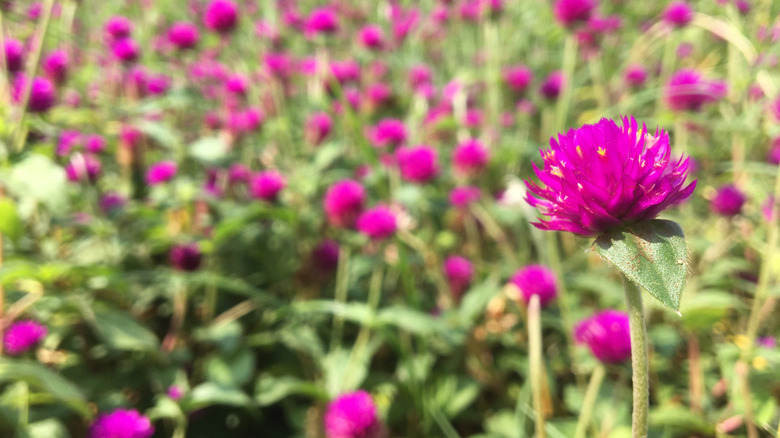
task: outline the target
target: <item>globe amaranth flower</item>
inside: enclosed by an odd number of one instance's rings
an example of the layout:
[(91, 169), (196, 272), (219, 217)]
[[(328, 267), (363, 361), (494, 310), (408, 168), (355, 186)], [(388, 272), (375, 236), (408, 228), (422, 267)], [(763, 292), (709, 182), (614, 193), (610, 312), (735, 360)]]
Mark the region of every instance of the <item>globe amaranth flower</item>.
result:
[(545, 306), (557, 297), (557, 282), (554, 274), (551, 269), (543, 265), (533, 264), (525, 267), (517, 271), (510, 280), (510, 283), (517, 287), (520, 292), (520, 297), (527, 305), (533, 296), (538, 295), (541, 307)]
[(453, 162), (456, 172), (466, 175), (474, 175), (479, 173), (485, 168), (490, 158), (488, 149), (478, 140), (474, 139), (470, 139), (458, 145), (453, 152)]
[(106, 192), (101, 198), (99, 204), (101, 211), (105, 214), (109, 214), (114, 211), (122, 208), (126, 203), (126, 198), (122, 195), (116, 192)]
[(469, 287), (472, 281), (474, 273), (474, 268), (472, 263), (466, 258), (459, 256), (449, 256), (444, 262), (443, 269), (450, 288), (457, 301)]
[[(54, 85), (49, 79), (42, 77), (35, 77), (32, 82), (27, 106), (27, 110), (33, 113), (42, 113), (47, 111), (54, 106), (56, 98), (56, 91)], [(13, 83), (12, 98), (15, 103), (21, 104), (24, 98), (24, 94), (28, 84), (28, 80), (25, 75), (19, 74)]]
[(185, 50), (194, 48), (199, 43), (200, 35), (198, 28), (195, 24), (188, 22), (176, 22), (168, 29), (167, 36), (169, 42), (179, 50)]
[(553, 10), (555, 18), (562, 26), (569, 28), (576, 24), (587, 22), (597, 5), (596, 0), (556, 0)]
[(385, 206), (378, 206), (365, 210), (358, 218), (356, 224), (358, 230), (363, 234), (375, 240), (383, 240), (393, 235), (397, 228), (397, 221), (396, 216), (391, 209)]
[(627, 85), (632, 88), (638, 88), (644, 85), (647, 79), (648, 74), (646, 70), (643, 66), (639, 65), (630, 65), (626, 70), (624, 74), (624, 79)]
[(274, 170), (268, 170), (257, 173), (249, 182), (249, 191), (251, 196), (256, 199), (259, 199), (271, 202), (276, 200), (279, 194), (287, 185), (286, 180), (282, 174)]
[(710, 202), (710, 209), (715, 213), (724, 216), (731, 217), (741, 213), (742, 208), (746, 201), (746, 196), (736, 187), (730, 184), (721, 187), (717, 190), (715, 195)]
[(553, 100), (557, 99), (561, 91), (564, 84), (565, 78), (562, 72), (556, 71), (549, 74), (545, 79), (540, 88), (540, 92), (544, 98), (549, 100)]
[(396, 156), (401, 175), (404, 180), (415, 183), (424, 183), (429, 181), (436, 177), (439, 172), (438, 159), (436, 151), (431, 147), (423, 145), (412, 147), (403, 147), (397, 150)]
[(461, 186), (453, 189), (449, 195), (449, 201), (451, 205), (457, 208), (465, 208), (477, 201), (481, 198), (481, 192), (478, 187), (468, 186)]
[(326, 438), (379, 438), (385, 436), (385, 429), (379, 416), (376, 405), (368, 392), (361, 390), (343, 394), (329, 403), (324, 416), (324, 424)]
[(324, 209), (329, 223), (337, 227), (350, 227), (354, 225), (358, 217), (362, 213), (364, 206), (366, 197), (365, 190), (359, 182), (352, 180), (343, 180), (334, 184), (328, 189), (324, 198)]
[(109, 42), (111, 42), (130, 37), (134, 26), (131, 20), (124, 16), (118, 15), (110, 18), (104, 25), (104, 31)]
[(69, 62), (69, 58), (67, 52), (63, 50), (54, 50), (46, 56), (42, 63), (42, 67), (47, 76), (56, 84), (61, 85), (66, 81), (67, 77)]
[(312, 37), (321, 34), (331, 34), (337, 32), (339, 28), (339, 19), (335, 10), (329, 7), (320, 7), (311, 11), (304, 24), (304, 32), (307, 37)]
[(358, 34), (358, 40), (361, 45), (368, 49), (375, 50), (381, 50), (385, 45), (385, 39), (383, 30), (380, 26), (373, 24), (369, 24), (361, 29)]
[(47, 327), (35, 321), (27, 320), (14, 322), (6, 328), (3, 338), (3, 346), (6, 353), (10, 355), (18, 355), (24, 353), (43, 340), (46, 336), (48, 332)]
[(315, 112), (309, 116), (305, 124), (305, 137), (308, 143), (314, 145), (320, 145), (331, 132), (333, 123), (331, 118), (326, 112)]
[(665, 22), (673, 27), (678, 28), (684, 27), (692, 21), (694, 16), (694, 12), (692, 6), (683, 1), (672, 1), (666, 8), (663, 13), (663, 20)]
[(123, 38), (112, 44), (111, 49), (114, 56), (120, 61), (127, 64), (134, 62), (138, 59), (140, 52), (140, 46), (133, 38)]
[(631, 356), (631, 346), (629, 322), (628, 314), (619, 311), (607, 310), (598, 313), (576, 325), (574, 329), (574, 338), (577, 343), (587, 345), (595, 357), (604, 363), (615, 364), (628, 360)]
[(780, 165), (780, 137), (776, 137), (772, 142), (770, 149), (767, 154), (766, 161), (771, 164)]
[(202, 23), (209, 29), (218, 33), (223, 34), (231, 32), (236, 26), (238, 19), (238, 8), (235, 2), (231, 0), (212, 0), (206, 8)]
[(90, 428), (88, 434), (88, 438), (148, 438), (152, 436), (155, 430), (150, 420), (145, 416), (134, 410), (122, 409), (120, 408), (106, 414), (101, 414), (95, 421)]
[(16, 74), (24, 69), (24, 45), (18, 40), (11, 38), (6, 38), (4, 44), (4, 51), (7, 71), (12, 74)]
[(176, 245), (169, 251), (169, 258), (172, 266), (176, 269), (182, 271), (196, 271), (200, 266), (202, 259), (202, 253), (197, 243), (191, 243), (187, 244)]
[(76, 153), (71, 158), (65, 169), (67, 179), (72, 182), (88, 182), (92, 183), (96, 182), (101, 173), (102, 168), (101, 163), (94, 155), (87, 154)]
[(551, 148), (541, 152), (544, 163), (543, 170), (533, 165), (534, 170), (544, 188), (531, 181), (525, 181), (529, 191), (525, 200), (548, 218), (533, 224), (540, 229), (566, 231), (585, 236), (597, 235), (623, 225), (653, 219), (663, 210), (688, 198), (695, 188), (696, 180), (685, 186), (690, 160), (683, 157), (672, 159), (668, 135), (663, 130), (650, 134), (643, 123), (641, 130), (633, 117), (623, 117), (621, 126), (608, 119), (573, 130), (550, 141)]
[(407, 137), (407, 130), (402, 120), (390, 118), (386, 118), (380, 120), (377, 124), (367, 129), (367, 137), (371, 143), (376, 148), (384, 148), (389, 146), (392, 148), (398, 147), (406, 141)]
[(694, 70), (688, 69), (683, 69), (676, 72), (671, 76), (666, 85), (664, 91), (664, 98), (667, 104), (672, 110), (683, 111), (699, 111), (705, 104), (717, 101), (725, 96), (727, 89), (727, 84), (723, 81), (705, 79), (701, 74)]
[(150, 185), (157, 185), (171, 180), (176, 175), (178, 168), (177, 164), (173, 161), (161, 161), (150, 166), (146, 174), (146, 182)]
[(518, 65), (506, 68), (503, 72), (503, 79), (512, 90), (514, 92), (520, 94), (524, 92), (533, 79), (533, 71), (528, 67), (524, 65)]

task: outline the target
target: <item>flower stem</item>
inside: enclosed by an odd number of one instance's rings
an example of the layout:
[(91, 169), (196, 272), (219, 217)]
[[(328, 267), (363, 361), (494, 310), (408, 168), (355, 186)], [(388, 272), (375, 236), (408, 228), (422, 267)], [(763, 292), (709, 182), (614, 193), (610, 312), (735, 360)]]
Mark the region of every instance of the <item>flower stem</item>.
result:
[(541, 312), (541, 307), (540, 300), (538, 295), (533, 295), (528, 306), (528, 320), (530, 375), (533, 393), (533, 401), (536, 418), (535, 424), (536, 438), (545, 438), (545, 423), (542, 390), (542, 369), (543, 365), (542, 356)]
[(571, 105), (571, 96), (573, 77), (577, 54), (577, 42), (574, 35), (567, 34), (564, 46), (562, 68), (563, 80), (562, 89), (557, 101), (555, 127), (557, 132), (562, 132), (565, 130), (568, 111)]
[(376, 316), (376, 312), (379, 302), (382, 288), (383, 272), (383, 266), (380, 262), (375, 265), (370, 281), (367, 303), (368, 309), (368, 319), (361, 327), (352, 350), (343, 375), (342, 385), (342, 390), (348, 390), (354, 388), (345, 388), (346, 381), (357, 361), (361, 359), (364, 350), (370, 338), (371, 326)]
[(643, 438), (647, 436), (648, 432), (649, 389), (648, 352), (645, 319), (640, 287), (621, 274), (625, 293), (630, 325), (630, 335), (631, 339), (633, 396), (632, 438)]
[(596, 367), (592, 374), (585, 394), (574, 437), (577, 438), (585, 438), (586, 430), (590, 422), (593, 409), (599, 390), (605, 376), (606, 368), (600, 362)]
[[(341, 246), (339, 250), (339, 256), (336, 276), (335, 299), (337, 303), (342, 304), (346, 302), (348, 289), (349, 273), (349, 266), (350, 250), (345, 246)], [(330, 346), (332, 352), (341, 341), (344, 321), (343, 315), (335, 315), (333, 321)]]

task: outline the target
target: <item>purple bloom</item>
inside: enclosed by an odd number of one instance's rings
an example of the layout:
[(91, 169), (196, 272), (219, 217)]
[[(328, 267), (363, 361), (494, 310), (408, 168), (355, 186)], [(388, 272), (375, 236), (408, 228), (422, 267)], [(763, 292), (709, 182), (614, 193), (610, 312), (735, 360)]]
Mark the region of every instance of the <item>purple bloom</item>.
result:
[(388, 207), (382, 206), (377, 206), (363, 212), (358, 218), (357, 223), (357, 227), (360, 232), (375, 240), (381, 240), (390, 237), (395, 233), (397, 226), (396, 216)]
[(457, 172), (466, 175), (473, 175), (477, 174), (483, 170), (489, 160), (489, 151), (479, 140), (471, 139), (458, 145), (453, 152), (453, 164)]
[(110, 18), (104, 25), (104, 29), (109, 42), (127, 38), (129, 38), (133, 29), (133, 24), (131, 20), (126, 17), (117, 15)]
[(692, 7), (687, 3), (683, 1), (672, 1), (663, 12), (663, 18), (665, 22), (676, 28), (684, 27), (693, 20), (694, 11)]
[(188, 22), (175, 22), (169, 29), (167, 35), (169, 42), (175, 46), (178, 50), (184, 50), (193, 48), (197, 45), (200, 38), (199, 30), (195, 24)]
[(715, 213), (720, 215), (729, 217), (734, 216), (740, 213), (744, 204), (746, 201), (746, 197), (739, 189), (732, 185), (726, 185), (719, 188), (710, 203), (710, 209)]
[(378, 438), (384, 436), (384, 428), (370, 394), (365, 391), (359, 391), (343, 394), (330, 402), (324, 416), (324, 425), (327, 438)]
[(519, 289), (523, 301), (528, 304), (534, 295), (539, 296), (540, 303), (543, 308), (557, 296), (557, 282), (554, 273), (544, 265), (534, 264), (525, 267), (517, 271), (509, 281)]
[(646, 69), (640, 65), (632, 65), (627, 68), (624, 75), (625, 81), (629, 87), (634, 88), (638, 88), (644, 85), (646, 81), (648, 75)]
[(95, 183), (100, 174), (102, 169), (100, 161), (97, 158), (90, 154), (84, 154), (78, 153), (71, 157), (70, 161), (65, 168), (67, 179), (72, 182), (86, 182)]
[(286, 187), (286, 180), (282, 174), (274, 170), (267, 170), (256, 174), (250, 181), (249, 188), (251, 196), (256, 199), (260, 199), (271, 202), (276, 200), (280, 191)]
[[(33, 113), (40, 113), (48, 111), (55, 103), (56, 94), (55, 93), (55, 88), (51, 81), (43, 77), (35, 77), (32, 82), (27, 109)], [(28, 83), (27, 77), (21, 74), (13, 81), (12, 97), (14, 102), (18, 104), (22, 103), (24, 93)]]
[(166, 393), (172, 400), (177, 401), (183, 396), (183, 392), (181, 388), (180, 387), (176, 385), (171, 385), (166, 392)]
[(91, 153), (97, 154), (103, 152), (106, 146), (106, 142), (105, 138), (100, 135), (96, 134), (92, 134), (87, 136), (85, 140), (85, 150)]
[(235, 2), (231, 0), (212, 0), (207, 6), (203, 20), (204, 25), (209, 29), (222, 34), (231, 32), (236, 26), (238, 18), (238, 8)]
[(338, 268), (339, 254), (339, 246), (337, 242), (330, 239), (326, 239), (319, 243), (314, 249), (312, 253), (312, 261), (315, 267), (324, 272), (331, 272)]
[(137, 42), (131, 38), (123, 38), (114, 43), (111, 48), (114, 55), (117, 59), (124, 63), (131, 63), (136, 61), (139, 56), (140, 48)]
[(170, 250), (169, 256), (171, 264), (175, 269), (182, 271), (196, 271), (200, 266), (202, 258), (202, 253), (197, 243), (189, 243), (191, 244), (177, 245)]
[(765, 348), (772, 349), (776, 348), (777, 346), (777, 338), (770, 336), (766, 336), (768, 337), (759, 337), (756, 341), (757, 345), (758, 345)]
[(359, 30), (358, 39), (360, 44), (369, 49), (376, 50), (382, 49), (385, 45), (384, 38), (384, 33), (381, 27), (374, 24), (370, 24)]
[(228, 179), (230, 183), (243, 182), (247, 182), (251, 177), (251, 172), (249, 168), (243, 164), (237, 163), (230, 166), (228, 170)]
[(146, 174), (146, 182), (150, 185), (157, 185), (171, 180), (176, 175), (178, 168), (176, 163), (172, 161), (162, 161), (150, 166)]
[(55, 50), (47, 55), (43, 62), (42, 67), (48, 77), (56, 84), (63, 84), (67, 78), (69, 59), (67, 52), (63, 50)]
[(24, 66), (24, 45), (18, 40), (11, 38), (6, 38), (4, 45), (4, 52), (6, 60), (6, 67), (10, 74), (14, 74), (23, 70)]
[(406, 128), (402, 120), (397, 119), (387, 118), (381, 120), (374, 126), (368, 129), (367, 136), (375, 148), (383, 148), (389, 146), (393, 149), (406, 141), (407, 135)]
[(526, 90), (533, 78), (533, 73), (531, 69), (524, 65), (517, 65), (505, 69), (503, 73), (504, 80), (515, 93), (521, 94)]
[(120, 409), (116, 409), (109, 414), (102, 414), (98, 417), (90, 428), (87, 438), (148, 438), (152, 436), (154, 432), (154, 428), (149, 419), (135, 410)]
[(550, 218), (533, 224), (541, 229), (567, 231), (586, 236), (592, 236), (623, 225), (655, 218), (661, 211), (686, 199), (695, 189), (695, 181), (686, 186), (685, 182), (689, 169), (689, 160), (682, 157), (676, 160), (672, 159), (668, 135), (661, 130), (651, 135), (643, 123), (640, 130), (634, 118), (624, 117), (622, 128), (610, 119), (603, 119), (596, 124), (581, 127), (550, 141), (551, 148), (541, 152), (544, 163), (542, 171), (533, 163), (534, 171), (546, 188), (542, 188), (532, 181), (526, 181), (529, 191), (526, 201)]
[(326, 112), (317, 112), (310, 115), (306, 122), (305, 127), (306, 138), (309, 143), (314, 145), (318, 145), (330, 134), (332, 127), (332, 119)]
[(563, 73), (559, 71), (556, 71), (549, 74), (545, 79), (540, 88), (540, 92), (546, 99), (551, 100), (557, 99), (560, 93), (564, 83), (565, 79)]
[(451, 205), (457, 208), (465, 208), (474, 202), (479, 200), (481, 197), (481, 192), (479, 188), (471, 186), (460, 186), (462, 187), (457, 187), (452, 190), (449, 195), (449, 201)]
[(126, 198), (120, 194), (116, 192), (107, 192), (101, 197), (99, 205), (101, 210), (104, 214), (108, 214), (114, 211), (123, 207), (126, 202)]
[(473, 278), (474, 272), (473, 264), (466, 258), (458, 256), (449, 256), (444, 262), (443, 271), (454, 296), (458, 300), (470, 285)]
[(715, 102), (725, 96), (727, 87), (725, 82), (705, 79), (696, 70), (682, 69), (673, 74), (667, 83), (664, 91), (666, 103), (671, 109), (679, 111), (698, 111), (707, 103)]
[(396, 155), (400, 171), (402, 178), (408, 181), (416, 183), (425, 183), (436, 177), (439, 172), (438, 160), (436, 151), (431, 147), (423, 145), (412, 147), (404, 147), (399, 149)]
[(349, 227), (353, 226), (358, 217), (362, 213), (364, 206), (366, 197), (365, 190), (359, 182), (352, 180), (343, 180), (336, 183), (329, 188), (326, 193), (323, 204), (325, 213), (329, 223), (337, 227)]
[(339, 22), (337, 13), (331, 7), (321, 7), (313, 10), (304, 23), (304, 31), (307, 37), (312, 37), (321, 34), (332, 34), (339, 30)]
[(591, 15), (597, 4), (595, 0), (557, 0), (553, 10), (556, 20), (563, 26), (568, 28), (575, 24), (587, 22)]
[(615, 364), (628, 360), (631, 356), (631, 345), (628, 313), (611, 310), (607, 310), (596, 314), (591, 317), (580, 322), (574, 329), (574, 339), (578, 343), (587, 345), (595, 357), (604, 363)]
[(47, 327), (35, 321), (29, 320), (13, 322), (5, 331), (3, 338), (3, 346), (8, 355), (18, 355), (27, 351), (35, 345), (42, 341), (46, 336), (48, 332)]

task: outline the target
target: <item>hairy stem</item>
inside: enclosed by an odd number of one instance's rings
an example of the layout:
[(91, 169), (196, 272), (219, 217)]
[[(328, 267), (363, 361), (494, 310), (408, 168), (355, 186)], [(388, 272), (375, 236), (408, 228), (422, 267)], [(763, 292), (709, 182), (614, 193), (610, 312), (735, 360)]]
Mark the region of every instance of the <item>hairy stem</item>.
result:
[(633, 396), (632, 438), (645, 438), (648, 433), (649, 391), (649, 378), (648, 351), (645, 318), (641, 293), (641, 288), (621, 274), (625, 293), (630, 325), (630, 335), (631, 339)]
[(543, 374), (541, 321), (541, 307), (540, 300), (538, 295), (533, 295), (528, 306), (528, 324), (529, 344), (530, 376), (533, 393), (533, 401), (536, 418), (535, 424), (536, 438), (545, 438), (545, 424), (542, 389), (543, 386), (541, 381)]
[(606, 373), (606, 369), (603, 365), (599, 363), (592, 373), (584, 398), (581, 411), (580, 412), (574, 438), (585, 438), (586, 434), (586, 430), (591, 421), (592, 411), (600, 388)]

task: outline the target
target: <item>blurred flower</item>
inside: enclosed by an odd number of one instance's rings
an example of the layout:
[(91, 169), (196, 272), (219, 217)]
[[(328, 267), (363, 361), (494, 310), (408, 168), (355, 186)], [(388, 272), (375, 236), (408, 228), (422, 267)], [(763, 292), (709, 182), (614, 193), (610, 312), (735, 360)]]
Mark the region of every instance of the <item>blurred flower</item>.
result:
[(99, 204), (101, 211), (105, 214), (109, 214), (115, 210), (123, 208), (126, 202), (126, 198), (120, 194), (116, 192), (106, 192), (101, 198)]
[(3, 344), (5, 352), (9, 355), (15, 356), (24, 353), (43, 340), (46, 336), (48, 332), (47, 327), (35, 321), (29, 320), (15, 322), (11, 324), (5, 330), (3, 338)]
[(715, 195), (710, 202), (710, 209), (715, 213), (724, 216), (730, 217), (741, 213), (743, 205), (746, 201), (746, 196), (737, 188), (733, 185), (729, 184), (721, 187), (717, 190)]
[(526, 201), (551, 219), (541, 219), (533, 225), (540, 229), (567, 231), (586, 236), (598, 234), (620, 226), (655, 218), (661, 211), (688, 198), (695, 188), (695, 181), (684, 186), (689, 169), (689, 160), (682, 157), (673, 161), (668, 136), (663, 130), (650, 135), (644, 124), (639, 130), (634, 117), (625, 117), (621, 128), (613, 120), (603, 119), (596, 124), (586, 125), (550, 140), (550, 149), (541, 152), (544, 163), (543, 171), (533, 164), (536, 175), (546, 187), (542, 188), (532, 181), (525, 181), (529, 191)]
[(327, 191), (324, 198), (324, 209), (329, 223), (337, 227), (349, 227), (353, 226), (359, 215), (362, 213), (366, 197), (365, 190), (359, 182), (352, 180), (342, 180), (331, 186)]
[(391, 16), (392, 34), (395, 42), (398, 44), (402, 43), (405, 39), (417, 26), (420, 20), (420, 11), (416, 8), (411, 8), (405, 9), (396, 3), (391, 4)]
[(466, 258), (458, 256), (449, 256), (444, 262), (443, 269), (450, 288), (456, 300), (459, 300), (463, 293), (467, 291), (472, 281), (474, 273), (473, 264)]
[(642, 87), (645, 83), (648, 75), (646, 70), (643, 66), (639, 65), (631, 65), (626, 69), (624, 74), (624, 78), (628, 86), (632, 88), (638, 88)]
[(251, 171), (245, 164), (237, 163), (230, 166), (228, 170), (228, 179), (230, 183), (242, 182), (246, 182), (250, 180), (251, 176)]
[(202, 258), (202, 253), (197, 243), (188, 243), (190, 244), (175, 245), (170, 251), (169, 256), (171, 265), (176, 269), (182, 271), (196, 271), (200, 266)]
[(381, 438), (385, 436), (384, 427), (378, 415), (377, 408), (368, 392), (361, 390), (354, 392), (342, 394), (328, 404), (324, 417), (324, 425), (327, 438)]
[(767, 162), (776, 165), (780, 164), (780, 136), (773, 139), (771, 147), (766, 158)]
[(540, 303), (543, 308), (557, 296), (557, 283), (554, 272), (545, 266), (537, 264), (531, 264), (517, 271), (509, 281), (519, 289), (523, 300), (527, 305), (535, 294), (539, 297)]
[(314, 9), (309, 15), (304, 24), (304, 32), (307, 37), (313, 37), (319, 34), (331, 34), (337, 32), (339, 28), (339, 22), (337, 12), (329, 7), (320, 7)]
[(774, 197), (771, 193), (769, 196), (768, 194), (766, 201), (762, 205), (761, 209), (763, 217), (766, 222), (772, 222), (774, 214)]
[(553, 10), (556, 20), (563, 26), (568, 28), (578, 23), (582, 23), (587, 22), (597, 5), (596, 0), (556, 0)]
[(342, 61), (333, 60), (330, 64), (330, 69), (333, 76), (341, 85), (343, 85), (349, 82), (357, 82), (360, 80), (361, 70), (360, 64), (354, 59), (350, 59)]
[(308, 143), (314, 145), (318, 145), (330, 134), (332, 127), (332, 119), (326, 112), (317, 112), (310, 115), (305, 124), (305, 136)]
[(77, 153), (71, 157), (70, 162), (66, 165), (65, 170), (67, 179), (72, 182), (86, 182), (95, 183), (100, 175), (102, 168), (100, 161), (97, 158), (90, 154), (85, 154)]
[(547, 76), (541, 86), (540, 91), (543, 96), (544, 97), (549, 100), (553, 100), (557, 99), (560, 93), (564, 83), (565, 79), (563, 73), (559, 71), (554, 71)]
[(111, 47), (113, 55), (119, 60), (124, 63), (131, 63), (136, 61), (139, 56), (140, 48), (137, 42), (131, 38), (124, 38), (115, 42)]
[(369, 24), (361, 29), (358, 34), (358, 40), (361, 45), (368, 49), (375, 50), (381, 50), (385, 45), (385, 39), (383, 30), (380, 26), (373, 24)]
[(503, 75), (504, 80), (515, 93), (522, 94), (527, 88), (533, 78), (533, 73), (531, 69), (524, 65), (519, 65), (515, 66), (509, 67), (504, 70)]
[(96, 154), (100, 153), (104, 151), (106, 146), (106, 142), (105, 138), (100, 135), (96, 134), (91, 134), (86, 137), (85, 142), (85, 150), (91, 153)]
[(238, 8), (235, 2), (231, 0), (212, 0), (207, 6), (203, 20), (204, 25), (209, 29), (218, 33), (223, 34), (231, 32), (236, 26), (238, 19)]
[(175, 23), (169, 28), (167, 33), (168, 41), (172, 44), (179, 50), (192, 49), (199, 43), (200, 35), (198, 28), (195, 24), (188, 22), (180, 22)]
[(339, 246), (336, 241), (329, 239), (325, 239), (315, 247), (312, 253), (312, 260), (315, 267), (324, 272), (331, 272), (337, 269), (339, 258)]
[(677, 28), (684, 27), (693, 20), (694, 12), (692, 6), (683, 1), (672, 1), (663, 12), (663, 18), (666, 23)]
[(133, 30), (133, 24), (131, 20), (126, 17), (119, 15), (110, 18), (104, 25), (104, 30), (109, 43), (130, 37)]
[(64, 130), (60, 132), (59, 140), (57, 146), (55, 150), (58, 156), (67, 156), (71, 151), (74, 147), (77, 147), (82, 139), (81, 133), (79, 131), (71, 130)]
[(137, 128), (131, 125), (123, 125), (120, 131), (120, 142), (121, 146), (130, 149), (135, 149), (140, 143), (143, 138), (143, 133)]
[(19, 41), (12, 38), (6, 38), (4, 44), (4, 51), (6, 63), (6, 67), (9, 73), (16, 74), (24, 69), (24, 45)]
[(151, 95), (156, 96), (163, 95), (168, 92), (171, 84), (171, 78), (166, 75), (162, 74), (156, 74), (149, 77), (146, 83), (146, 91)]
[[(43, 77), (35, 77), (32, 82), (27, 108), (28, 111), (34, 113), (40, 113), (48, 111), (55, 104), (56, 92), (55, 88), (51, 81)], [(29, 85), (26, 75), (19, 74), (13, 82), (12, 98), (15, 103), (21, 104), (24, 97), (25, 88)]]
[(240, 96), (245, 96), (248, 90), (249, 86), (249, 80), (246, 76), (239, 74), (232, 74), (226, 79), (225, 84), (225, 89), (229, 92), (235, 95)]
[(694, 48), (692, 44), (687, 42), (683, 42), (678, 45), (676, 52), (676, 56), (678, 60), (682, 60), (690, 56), (693, 52)]
[(183, 391), (182, 390), (179, 386), (175, 385), (171, 385), (166, 391), (166, 395), (172, 399), (172, 400), (177, 401), (181, 399), (183, 395)]
[(161, 161), (150, 166), (146, 174), (146, 182), (150, 185), (157, 185), (171, 180), (176, 174), (178, 169), (177, 164), (173, 161)]
[(375, 148), (384, 148), (388, 146), (395, 148), (399, 146), (405, 142), (407, 138), (407, 132), (404, 123), (398, 119), (386, 118), (380, 120), (377, 124), (367, 129), (367, 136), (369, 140)]
[(464, 21), (469, 22), (476, 22), (480, 20), (482, 13), (482, 0), (466, 0), (460, 4), (459, 10), (458, 10), (460, 18)]
[(766, 348), (773, 349), (777, 348), (777, 338), (770, 336), (766, 336), (768, 337), (759, 337), (756, 341), (757, 345)]
[(595, 357), (604, 363), (615, 364), (628, 360), (631, 356), (631, 344), (628, 314), (619, 311), (607, 310), (598, 313), (576, 325), (574, 329), (574, 338), (577, 343), (587, 345)]
[(368, 86), (368, 88), (366, 92), (368, 99), (374, 107), (379, 107), (388, 103), (391, 101), (393, 92), (391, 87), (384, 83), (375, 83)]
[(453, 164), (457, 172), (466, 175), (475, 175), (479, 173), (484, 169), (490, 158), (488, 149), (477, 139), (470, 139), (456, 146), (453, 152)]
[(750, 3), (746, 0), (734, 0), (734, 3), (739, 13), (743, 15), (747, 15), (750, 11), (751, 7)]
[(286, 180), (282, 174), (274, 170), (268, 170), (257, 173), (249, 182), (249, 190), (252, 197), (256, 199), (259, 199), (271, 202), (276, 200), (280, 191), (286, 187)]
[(148, 438), (152, 436), (155, 430), (149, 419), (135, 410), (129, 410), (119, 408), (107, 414), (101, 414), (91, 426), (88, 434), (88, 438)]
[(423, 85), (429, 84), (432, 80), (432, 73), (429, 67), (422, 64), (418, 64), (411, 67), (409, 71), (408, 78), (410, 84), (413, 89), (417, 89), (419, 87)]
[(268, 73), (280, 79), (288, 79), (292, 74), (294, 69), (293, 62), (286, 53), (271, 52), (264, 55), (263, 60)]
[(391, 236), (395, 233), (397, 226), (396, 216), (388, 207), (382, 206), (377, 206), (364, 211), (358, 218), (357, 223), (357, 227), (360, 232), (375, 240), (382, 240)]
[(671, 109), (681, 111), (698, 111), (702, 108), (704, 104), (716, 101), (724, 97), (726, 93), (727, 87), (724, 81), (709, 80), (702, 77), (696, 70), (683, 69), (674, 73), (666, 84), (664, 95), (667, 104)]
[(67, 78), (69, 59), (67, 52), (63, 50), (54, 50), (46, 56), (43, 62), (42, 67), (47, 76), (56, 84), (60, 85), (64, 83)]
[(431, 147), (423, 145), (412, 147), (403, 147), (397, 150), (396, 155), (402, 178), (408, 181), (416, 183), (425, 183), (431, 180), (437, 176), (439, 172), (438, 159), (436, 151)]
[(481, 197), (481, 191), (479, 188), (471, 186), (461, 186), (453, 189), (449, 195), (449, 201), (451, 205), (457, 208), (466, 208), (472, 203), (479, 200)]

